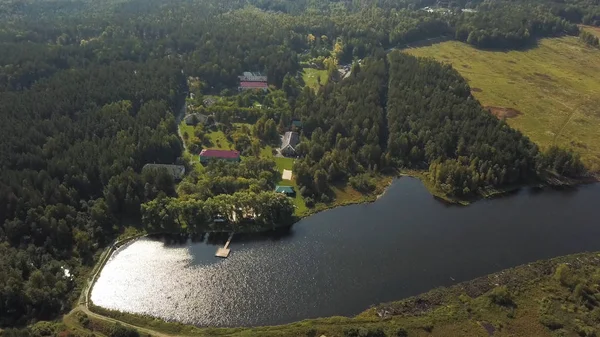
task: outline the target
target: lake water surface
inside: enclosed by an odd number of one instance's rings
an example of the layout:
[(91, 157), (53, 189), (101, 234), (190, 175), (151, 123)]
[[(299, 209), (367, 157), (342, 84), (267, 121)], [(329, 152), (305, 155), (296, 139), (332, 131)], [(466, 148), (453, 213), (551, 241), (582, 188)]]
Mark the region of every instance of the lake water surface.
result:
[(467, 207), (448, 206), (434, 199), (417, 179), (401, 178), (376, 203), (347, 206), (323, 212), (307, 218), (294, 225), (289, 232), (277, 235), (252, 237), (236, 235), (230, 247), (233, 251), (227, 260), (213, 257), (218, 246), (204, 242), (174, 242), (163, 239), (142, 238), (120, 248), (107, 263), (92, 291), (92, 302), (103, 307), (154, 316), (202, 326), (251, 326), (281, 324), (308, 318), (336, 315), (354, 315), (374, 304), (395, 300), (418, 294), (439, 286), (446, 286), (524, 263), (560, 255), (600, 249), (600, 184), (588, 185), (565, 191), (524, 189), (514, 195), (497, 199), (479, 201)]

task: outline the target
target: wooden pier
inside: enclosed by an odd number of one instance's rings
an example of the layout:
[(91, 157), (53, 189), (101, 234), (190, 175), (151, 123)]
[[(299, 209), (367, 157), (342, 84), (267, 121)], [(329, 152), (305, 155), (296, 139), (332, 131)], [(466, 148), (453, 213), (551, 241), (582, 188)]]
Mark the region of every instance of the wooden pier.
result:
[(226, 258), (229, 256), (230, 250), (229, 248), (228, 248), (233, 237), (234, 233), (232, 233), (229, 237), (226, 243), (225, 243), (224, 247), (220, 248), (218, 248), (216, 253), (215, 256), (217, 257)]

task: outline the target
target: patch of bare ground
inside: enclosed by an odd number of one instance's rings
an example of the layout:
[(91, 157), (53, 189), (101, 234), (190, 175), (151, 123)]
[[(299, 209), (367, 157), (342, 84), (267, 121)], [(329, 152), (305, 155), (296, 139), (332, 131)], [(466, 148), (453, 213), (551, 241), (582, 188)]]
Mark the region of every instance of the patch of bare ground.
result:
[(494, 333), (496, 329), (491, 323), (487, 322), (480, 322), (480, 325), (485, 329), (489, 336), (492, 336)]
[(498, 118), (501, 119), (513, 118), (518, 116), (522, 114), (520, 111), (513, 108), (499, 107), (490, 106), (486, 106), (485, 109), (486, 109), (492, 114)]
[(463, 64), (462, 67), (469, 69), (472, 67), (467, 64)]
[(481, 92), (484, 91), (480, 88), (471, 88), (471, 91), (474, 92)]

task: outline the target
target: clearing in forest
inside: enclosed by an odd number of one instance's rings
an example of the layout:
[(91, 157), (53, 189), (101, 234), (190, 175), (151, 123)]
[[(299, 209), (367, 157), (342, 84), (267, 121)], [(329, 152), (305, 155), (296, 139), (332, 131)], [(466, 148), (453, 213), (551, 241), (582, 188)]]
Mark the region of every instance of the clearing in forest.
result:
[(325, 85), (328, 81), (328, 75), (327, 70), (320, 70), (312, 68), (304, 68), (302, 74), (302, 78), (304, 82), (305, 86), (309, 87), (318, 92), (320, 85)]
[(521, 131), (543, 148), (555, 144), (572, 149), (580, 153), (588, 168), (596, 172), (600, 171), (600, 80), (600, 50), (586, 46), (576, 37), (541, 39), (536, 47), (522, 51), (486, 51), (476, 49), (467, 44), (451, 41), (425, 47), (410, 49), (405, 52), (417, 56), (432, 57), (439, 61), (449, 63), (467, 79), (475, 97), (494, 114), (500, 118), (505, 118), (509, 125)]

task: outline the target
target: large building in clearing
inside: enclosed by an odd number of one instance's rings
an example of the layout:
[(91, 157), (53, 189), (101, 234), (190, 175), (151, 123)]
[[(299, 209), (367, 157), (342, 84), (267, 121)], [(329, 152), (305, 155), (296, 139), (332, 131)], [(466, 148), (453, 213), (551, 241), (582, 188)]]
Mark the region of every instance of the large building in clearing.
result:
[(238, 88), (239, 91), (248, 90), (260, 90), (267, 91), (268, 87), (267, 80), (267, 76), (260, 73), (244, 72), (243, 75), (239, 76), (240, 84)]
[(212, 160), (224, 160), (234, 162), (238, 162), (241, 160), (239, 151), (231, 150), (205, 149), (203, 149), (200, 154), (199, 157), (200, 162), (204, 165), (208, 164)]

